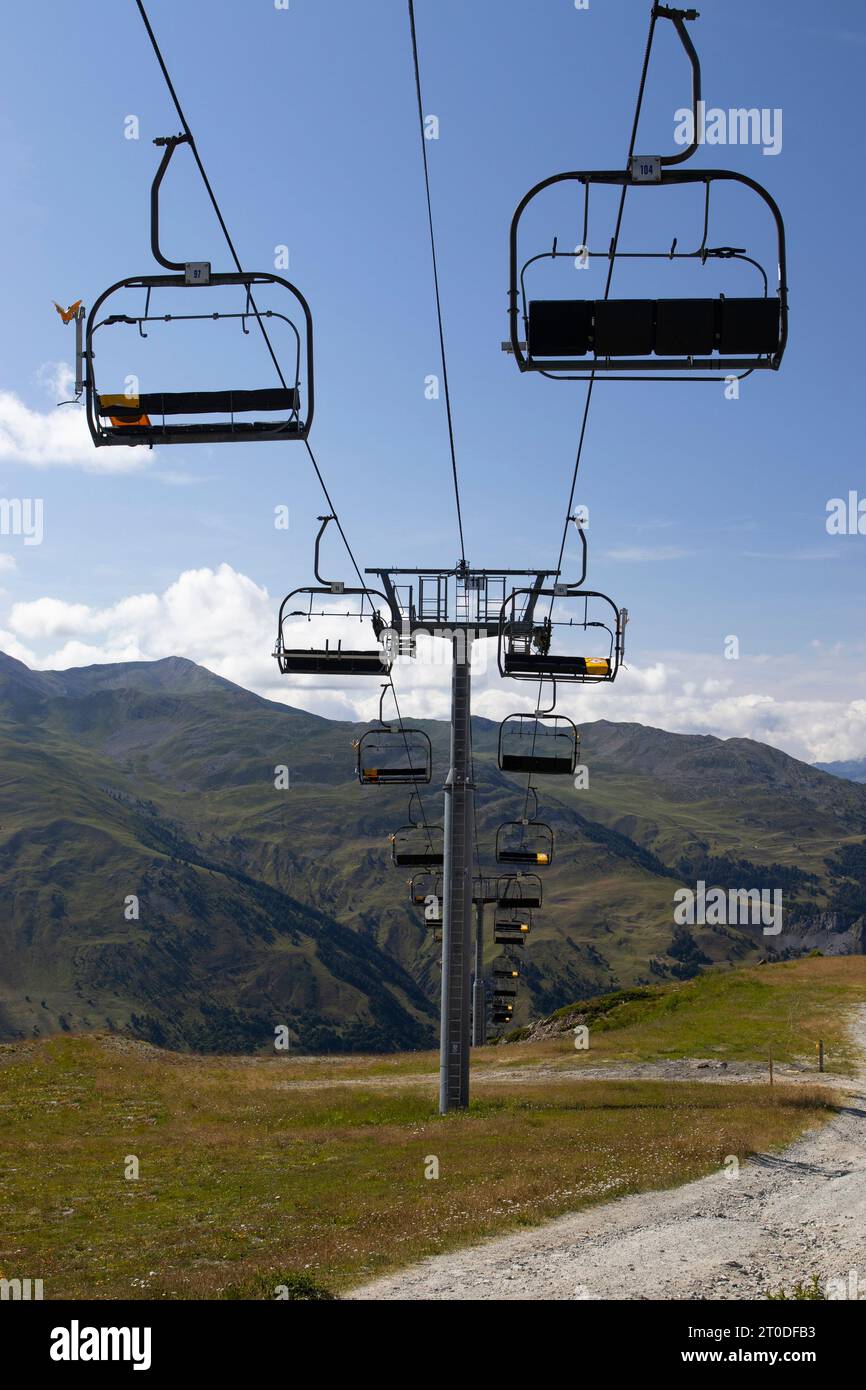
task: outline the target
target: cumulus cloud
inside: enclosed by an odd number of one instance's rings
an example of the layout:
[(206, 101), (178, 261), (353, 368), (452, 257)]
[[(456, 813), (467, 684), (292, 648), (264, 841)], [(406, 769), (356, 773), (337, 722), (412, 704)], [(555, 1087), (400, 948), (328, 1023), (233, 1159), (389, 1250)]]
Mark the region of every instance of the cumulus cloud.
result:
[(67, 361), (49, 361), (40, 365), (35, 374), (35, 380), (49, 397), (55, 402), (71, 398), (74, 393), (75, 372)]
[[(147, 660), (180, 654), (265, 697), (332, 718), (370, 719), (378, 708), (379, 686), (377, 681), (281, 677), (273, 657), (278, 601), (251, 578), (224, 564), (215, 569), (186, 570), (161, 593), (131, 594), (104, 608), (50, 596), (11, 605), (0, 639), (2, 650), (38, 669), (59, 669), (92, 663)], [(857, 643), (834, 650), (832, 697), (827, 694), (826, 665), (796, 653), (726, 660), (719, 655), (670, 652), (644, 660), (636, 650), (614, 684), (559, 689), (558, 709), (580, 723), (598, 719), (641, 723), (683, 733), (754, 738), (811, 762), (866, 756), (866, 654)], [(418, 718), (446, 718), (450, 703), (450, 648), (446, 642), (420, 637), (416, 662), (400, 659), (394, 670), (403, 715)], [(472, 672), (474, 713), (498, 721), (510, 713), (535, 708), (536, 685), (500, 681), (493, 641), (475, 647)], [(328, 601), (329, 617), (290, 616), (285, 625), (286, 644), (307, 647), (340, 640), (348, 647), (373, 645), (369, 624), (347, 615), (351, 599)]]
[[(146, 450), (126, 448), (95, 449), (87, 428), (83, 408), (74, 405), (54, 406), (45, 411), (34, 410), (23, 402), (13, 391), (0, 391), (0, 462), (25, 464), (38, 468), (55, 466), (80, 467), (92, 472), (113, 473), (138, 471), (147, 465)], [(59, 364), (45, 364), (42, 380), (56, 400), (64, 399), (71, 385), (71, 375), (67, 370), (64, 376)]]

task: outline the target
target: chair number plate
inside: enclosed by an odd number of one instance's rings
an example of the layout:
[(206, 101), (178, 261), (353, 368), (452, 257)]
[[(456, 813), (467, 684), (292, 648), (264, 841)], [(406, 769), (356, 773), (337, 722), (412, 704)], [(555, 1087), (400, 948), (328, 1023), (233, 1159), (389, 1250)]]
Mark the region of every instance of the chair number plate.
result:
[(185, 283), (188, 285), (209, 285), (211, 268), (210, 263), (206, 262), (194, 262), (185, 264)]
[(659, 156), (633, 156), (631, 163), (631, 178), (633, 183), (661, 183), (661, 161)]

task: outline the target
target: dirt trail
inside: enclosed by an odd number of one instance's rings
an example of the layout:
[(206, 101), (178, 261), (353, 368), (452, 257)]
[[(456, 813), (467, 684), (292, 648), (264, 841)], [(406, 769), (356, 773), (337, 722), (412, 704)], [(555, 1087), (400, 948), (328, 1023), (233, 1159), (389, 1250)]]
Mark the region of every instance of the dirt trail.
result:
[[(866, 1299), (866, 1070), (854, 1077), (830, 1082), (849, 1102), (828, 1125), (807, 1133), (780, 1155), (762, 1155), (742, 1165), (735, 1181), (721, 1172), (676, 1189), (635, 1195), (522, 1232), (427, 1260), (399, 1274), (356, 1289), (349, 1298), (383, 1300), (759, 1299), (780, 1286), (788, 1288), (816, 1274), (823, 1285), (829, 1279), (847, 1280), (851, 1270), (858, 1271), (860, 1296)], [(866, 1007), (855, 1014), (851, 1036), (866, 1053)], [(691, 1079), (721, 1080), (716, 1068), (688, 1074)], [(727, 1080), (744, 1080), (729, 1067)]]
[[(650, 1080), (750, 1084), (766, 1084), (768, 1077), (767, 1063), (738, 1062), (724, 1063), (714, 1059), (679, 1059), (653, 1062), (595, 1065), (585, 1062), (567, 1065), (486, 1066), (473, 1068), (471, 1078), (472, 1092), (487, 1085), (572, 1083), (595, 1080)], [(439, 1074), (434, 1072), (352, 1077), (301, 1078), (277, 1082), (277, 1089), (303, 1091), (340, 1088), (383, 1089), (421, 1087), (438, 1092)], [(813, 1085), (819, 1080), (814, 1065), (776, 1064), (773, 1076), (782, 1083)], [(830, 1085), (837, 1087), (837, 1078), (827, 1078)], [(845, 1078), (838, 1084), (844, 1086), (850, 1084)]]

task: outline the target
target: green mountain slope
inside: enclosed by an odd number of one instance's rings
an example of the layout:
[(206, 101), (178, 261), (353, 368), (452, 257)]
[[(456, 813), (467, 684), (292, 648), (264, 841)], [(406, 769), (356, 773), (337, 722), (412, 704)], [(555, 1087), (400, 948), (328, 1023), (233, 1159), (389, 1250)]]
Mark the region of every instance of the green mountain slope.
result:
[[(397, 789), (360, 787), (354, 778), (352, 743), (360, 727), (324, 719), (262, 699), (180, 658), (38, 674), (0, 654), (0, 1038), (111, 1025), (167, 1045), (203, 1049), (267, 1050), (278, 1024), (288, 1024), (295, 1045), (307, 1050), (429, 1046), (434, 1036), (439, 955), (408, 899), (406, 873), (391, 866), (388, 834), (406, 819), (406, 796)], [(568, 779), (540, 779), (541, 813), (558, 834), (555, 862), (545, 876), (545, 908), (534, 923), (516, 1022), (611, 988), (691, 974), (704, 963), (753, 957), (770, 949), (795, 954), (819, 940), (826, 951), (862, 950), (866, 887), (861, 848), (866, 832), (866, 788), (840, 780), (754, 742), (683, 736), (601, 721), (583, 729), (583, 758), (590, 768), (590, 788), (577, 792)], [(784, 887), (786, 928), (779, 939), (737, 927), (673, 929), (673, 893), (701, 877), (724, 886)], [(496, 768), (496, 725), (477, 719), (473, 724), (479, 833), (485, 868), (491, 870), (496, 825), (521, 814), (524, 786)], [(428, 820), (441, 821), (448, 729), (424, 722), (434, 746), (435, 780), (423, 795)], [(277, 790), (274, 770), (289, 769), (289, 790)], [(139, 919), (127, 920), (126, 900), (139, 898)]]

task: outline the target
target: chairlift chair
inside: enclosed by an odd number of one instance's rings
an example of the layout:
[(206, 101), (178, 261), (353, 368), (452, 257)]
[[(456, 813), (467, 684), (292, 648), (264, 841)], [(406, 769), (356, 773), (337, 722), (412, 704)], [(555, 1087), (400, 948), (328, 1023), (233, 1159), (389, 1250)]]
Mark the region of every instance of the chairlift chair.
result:
[(410, 880), (410, 900), (414, 906), (423, 908), (425, 924), (428, 928), (441, 928), (443, 921), (443, 879), (441, 874), (434, 874), (426, 871), (414, 874)]
[[(442, 825), (431, 825), (427, 823), (419, 793), (415, 792), (410, 795), (408, 813), (409, 821), (390, 836), (393, 863), (397, 866), (405, 866), (419, 869), (437, 869), (444, 865), (444, 833)], [(414, 801), (418, 802), (420, 820), (414, 819), (412, 807)]]
[[(568, 683), (595, 683), (615, 681), (624, 655), (624, 638), (628, 615), (627, 610), (618, 608), (606, 594), (557, 583), (553, 588), (514, 590), (504, 603), (500, 615), (498, 661), (501, 676), (521, 680), (549, 680)], [(576, 606), (576, 610), (554, 616), (554, 600), (564, 600)], [(541, 599), (550, 599), (550, 612), (540, 620), (535, 612)], [(572, 649), (578, 636), (586, 645), (592, 637), (592, 646), (581, 651)], [(571, 650), (558, 650), (563, 644)]]
[[(314, 572), (319, 585), (299, 588), (287, 595), (280, 606), (275, 656), (282, 674), (329, 676), (381, 676), (389, 671), (395, 655), (392, 629), (373, 605), (373, 598), (381, 598), (387, 606), (387, 597), (379, 591), (347, 586), (340, 581), (323, 580), (319, 570), (319, 560), (321, 540), (329, 522), (335, 519), (332, 515), (318, 517), (321, 524), (315, 543)], [(284, 625), (288, 620), (300, 618), (310, 621), (314, 618), (331, 620), (351, 618), (366, 626), (369, 622), (378, 645), (365, 648), (344, 648), (340, 638), (333, 647), (327, 638), (324, 646), (301, 648), (287, 645)], [(357, 612), (336, 613), (331, 610), (314, 610), (314, 602), (326, 595), (359, 599)], [(292, 608), (291, 603), (299, 597), (304, 596), (305, 606)], [(363, 609), (368, 602), (372, 611), (368, 614)]]
[(523, 946), (531, 930), (531, 914), (526, 911), (521, 911), (510, 908), (497, 908), (494, 912), (494, 940), (496, 944), (511, 946)]
[(496, 1024), (503, 1024), (512, 1022), (513, 1012), (510, 1008), (494, 1005), (491, 1015), (492, 1021)]
[(492, 969), (495, 984), (494, 989), (505, 988), (510, 981), (516, 989), (520, 976), (519, 965), (507, 955), (503, 955), (494, 962)]
[(385, 693), (393, 687), (387, 684), (382, 687), (378, 721), (365, 731), (355, 745), (357, 753), (357, 775), (362, 785), (415, 785), (429, 783), (432, 777), (432, 746), (429, 736), (421, 730), (404, 727), (401, 723), (395, 726), (385, 722), (383, 716), (383, 704)]
[(542, 908), (542, 881), (536, 873), (521, 873), (500, 876), (497, 885), (497, 906), (504, 907), (518, 906), (530, 910), (536, 910)]
[[(547, 867), (552, 863), (554, 848), (554, 833), (550, 825), (538, 820), (538, 799), (534, 788), (528, 788), (526, 802), (526, 815), (518, 821), (505, 822), (497, 828), (495, 844), (495, 856), (498, 863), (522, 865), (531, 865), (536, 868)], [(533, 799), (532, 815), (528, 815), (530, 795)]]
[(497, 879), (482, 875), (474, 877), (473, 882), (472, 903), (477, 906), (483, 906), (496, 901)]
[(399, 828), (390, 838), (393, 863), (399, 867), (438, 867), (443, 865), (444, 859), (442, 840), (443, 829), (441, 825), (424, 825), (410, 824)]
[[(688, 160), (698, 147), (698, 122), (701, 80), (699, 60), (683, 23), (698, 13), (654, 5), (652, 19), (671, 18), (691, 64), (693, 139), (688, 147), (673, 155), (634, 156), (626, 170), (582, 170), (556, 174), (535, 185), (519, 203), (511, 223), (509, 251), (509, 343), (502, 345), (513, 354), (521, 372), (539, 372), (556, 379), (679, 380), (719, 380), (731, 374), (746, 375), (755, 370), (779, 370), (788, 336), (788, 316), (785, 230), (779, 207), (768, 191), (752, 178), (732, 170), (671, 168)], [(702, 266), (734, 261), (757, 273), (758, 292), (743, 298), (737, 287), (715, 298), (613, 298), (603, 297), (545, 299), (532, 296), (526, 279), (541, 262), (550, 262), (555, 269), (576, 261), (576, 251), (559, 248), (558, 243), (525, 258), (521, 233), (522, 216), (537, 197), (554, 186), (571, 183), (583, 188), (583, 234), (577, 253), (584, 267), (595, 258), (609, 266), (615, 261), (690, 261)], [(669, 249), (622, 251), (613, 243), (596, 250), (590, 249), (589, 211), (590, 189), (601, 184), (643, 192), (697, 184), (704, 188), (703, 235), (696, 249), (679, 251), (677, 237)], [(771, 294), (766, 269), (743, 247), (709, 244), (711, 190), (725, 184), (741, 185), (762, 200), (771, 217), (775, 234), (778, 275), (776, 290)]]
[[(311, 310), (300, 290), (285, 278), (273, 272), (213, 272), (209, 262), (169, 261), (159, 246), (159, 190), (176, 146), (190, 142), (185, 134), (154, 140), (165, 149), (151, 188), (151, 247), (155, 260), (173, 274), (134, 275), (114, 283), (96, 299), (87, 318), (82, 341), (80, 319), (76, 328), (76, 399), (84, 392), (87, 423), (95, 446), (140, 446), (306, 439), (312, 424), (314, 405), (313, 334)], [(160, 383), (158, 388), (123, 392), (99, 386), (95, 367), (97, 334), (101, 352), (106, 330), (121, 328), (136, 331), (141, 339), (149, 338), (153, 326), (225, 321), (237, 325), (248, 336), (251, 320), (263, 332), (279, 384), (249, 389), (166, 389), (168, 383)], [(194, 297), (189, 312), (155, 312), (161, 292), (190, 291)], [(278, 324), (288, 329), (292, 346), (290, 358), (281, 366), (266, 328)], [(240, 291), (236, 309), (219, 309), (209, 292), (231, 286)], [(268, 288), (278, 291), (282, 307), (259, 309), (255, 296)], [(131, 313), (124, 292), (142, 292), (144, 299), (143, 310)], [(122, 312), (110, 311), (120, 295)]]
[(574, 775), (580, 743), (580, 736), (573, 722), (563, 715), (518, 713), (506, 717), (499, 726), (498, 763), (500, 770), (507, 772), (552, 775)]

